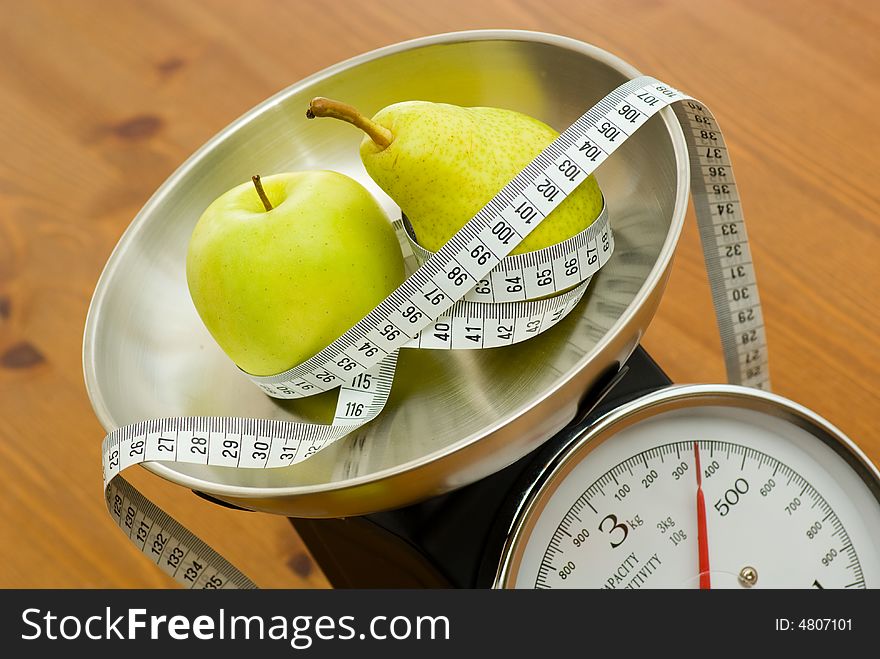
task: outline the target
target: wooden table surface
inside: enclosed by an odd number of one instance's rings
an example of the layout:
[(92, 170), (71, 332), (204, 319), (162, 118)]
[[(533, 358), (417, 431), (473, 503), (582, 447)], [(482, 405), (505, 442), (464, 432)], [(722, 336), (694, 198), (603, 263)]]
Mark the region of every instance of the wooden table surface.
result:
[[(197, 147), (253, 105), (312, 72), (376, 47), (419, 36), (463, 29), (506, 27), (558, 32), (609, 49), (643, 70), (699, 97), (714, 110), (728, 138), (744, 203), (767, 323), (775, 391), (818, 411), (852, 437), (875, 462), (880, 462), (880, 360), (878, 274), (880, 132), (880, 10), (861, 0), (830, 2), (695, 2), (688, 0), (491, 1), (433, 0), (305, 2), (260, 1), (20, 2), (1, 0), (0, 7), (0, 233), (0, 478), (6, 494), (0, 499), (0, 587), (166, 587), (172, 583), (141, 556), (110, 522), (100, 494), (99, 446), (103, 434), (87, 399), (81, 373), (81, 334), (93, 287), (114, 244), (150, 194)], [(265, 587), (321, 586), (326, 583), (284, 518), (219, 509), (137, 468), (132, 480)], [(691, 215), (681, 240), (669, 287), (643, 343), (676, 382), (723, 381), (724, 374), (697, 233)]]

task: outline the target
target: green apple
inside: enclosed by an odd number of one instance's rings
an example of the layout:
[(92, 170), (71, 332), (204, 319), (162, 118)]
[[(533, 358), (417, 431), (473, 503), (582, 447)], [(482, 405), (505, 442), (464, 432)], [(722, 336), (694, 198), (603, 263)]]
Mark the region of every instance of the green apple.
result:
[(259, 376), (280, 373), (310, 358), (358, 322), (402, 282), (405, 274), (399, 242), (388, 219), (373, 196), (355, 180), (332, 171), (307, 171), (279, 174), (239, 185), (220, 196), (206, 209), (196, 225), (188, 247), (186, 277), (193, 302), (207, 328), (222, 349), (245, 372)]

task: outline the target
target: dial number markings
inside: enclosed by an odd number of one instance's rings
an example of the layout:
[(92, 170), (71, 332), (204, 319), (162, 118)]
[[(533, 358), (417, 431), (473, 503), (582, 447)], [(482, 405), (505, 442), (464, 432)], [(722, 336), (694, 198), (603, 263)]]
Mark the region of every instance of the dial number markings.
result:
[[(656, 446), (622, 461), (588, 485), (562, 516), (544, 552), (534, 584), (538, 589), (586, 584), (598, 556), (607, 556), (608, 564), (616, 564), (607, 580), (596, 574), (598, 585), (610, 581), (614, 587), (637, 588), (646, 585), (676, 585), (661, 582), (663, 571), (688, 555), (693, 567), (692, 587), (710, 588), (715, 571), (731, 571), (733, 567), (709, 562), (708, 527), (713, 527), (713, 557), (725, 527), (749, 528), (750, 516), (765, 515), (797, 522), (797, 540), (815, 549), (809, 556), (812, 574), (801, 587), (824, 588), (832, 578), (835, 587), (862, 588), (866, 587), (858, 557), (840, 519), (821, 493), (792, 468), (772, 456), (743, 445), (725, 441), (691, 440)], [(678, 514), (687, 508), (691, 511), (682, 521)]]

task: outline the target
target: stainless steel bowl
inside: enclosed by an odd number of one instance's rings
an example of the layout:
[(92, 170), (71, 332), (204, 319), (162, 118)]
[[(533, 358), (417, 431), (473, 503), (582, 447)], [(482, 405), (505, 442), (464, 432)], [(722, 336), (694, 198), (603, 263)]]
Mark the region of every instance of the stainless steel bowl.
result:
[[(335, 394), (284, 403), (265, 397), (221, 352), (203, 326), (191, 302), (185, 280), (185, 257), (189, 236), (200, 214), (216, 196), (253, 175), (296, 169), (335, 169), (358, 179), (376, 193), (392, 216), (398, 211), (365, 174), (358, 156), (359, 133), (338, 121), (307, 122), (303, 113), (311, 96), (322, 95), (344, 99), (369, 114), (394, 101), (419, 99), (512, 108), (539, 118), (561, 130), (604, 95), (639, 72), (621, 60), (591, 45), (555, 35), (515, 31), (476, 31), (433, 36), (380, 49), (321, 71), (268, 99), (218, 134), (181, 166), (148, 201), (119, 242), (98, 283), (84, 330), (84, 374), (94, 410), (106, 430), (148, 418), (184, 415), (228, 415), (329, 422)], [(284, 469), (247, 470), (149, 462), (146, 467), (163, 478), (247, 508), (302, 517), (350, 516), (404, 505), (468, 484), (500, 469), (534, 449), (573, 418), (582, 395), (608, 367), (625, 360), (636, 345), (659, 304), (685, 214), (688, 192), (688, 158), (682, 132), (672, 112), (666, 109), (650, 121), (598, 170), (597, 178), (607, 200), (617, 249), (578, 309), (551, 331), (517, 346), (478, 351), (403, 351), (389, 406), (378, 419), (304, 463)]]

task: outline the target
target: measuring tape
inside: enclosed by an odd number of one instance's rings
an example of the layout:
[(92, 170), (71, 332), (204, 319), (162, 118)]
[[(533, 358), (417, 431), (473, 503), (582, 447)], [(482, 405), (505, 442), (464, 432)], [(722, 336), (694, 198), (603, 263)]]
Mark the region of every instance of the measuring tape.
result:
[(572, 311), (585, 293), (590, 277), (609, 260), (614, 247), (606, 208), (589, 228), (566, 242), (537, 252), (509, 257), (510, 252), (620, 145), (660, 109), (671, 105), (683, 128), (691, 162), (691, 187), (729, 381), (769, 391), (766, 341), (754, 270), (728, 151), (715, 118), (703, 104), (652, 77), (638, 77), (614, 90), (565, 130), (435, 254), (421, 249), (404, 226), (418, 268), (365, 318), (309, 360), (278, 375), (249, 378), (267, 394), (279, 398), (299, 398), (339, 388), (335, 417), (330, 425), (224, 417), (173, 418), (140, 422), (110, 432), (102, 444), (103, 480), (108, 509), (114, 520), (144, 554), (187, 588), (254, 588), (254, 584), (208, 546), (145, 498), (119, 475), (127, 467), (149, 461), (184, 462), (238, 468), (276, 468), (298, 463), (379, 415), (389, 397), (399, 348), (463, 349), (510, 345), (547, 330)]

